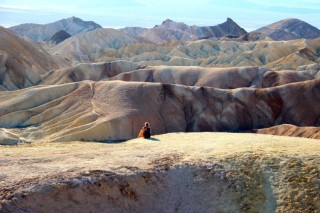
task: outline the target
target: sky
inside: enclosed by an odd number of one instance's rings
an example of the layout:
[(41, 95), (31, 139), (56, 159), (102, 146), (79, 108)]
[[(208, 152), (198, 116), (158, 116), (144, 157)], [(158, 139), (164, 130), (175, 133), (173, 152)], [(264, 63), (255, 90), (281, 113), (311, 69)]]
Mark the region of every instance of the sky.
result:
[(320, 29), (320, 0), (190, 0), (93, 0), (89, 1), (79, 0), (0, 0), (0, 26), (7, 27), (13, 26), (24, 23), (29, 23), (46, 24), (74, 16), (86, 21), (93, 21), (106, 28), (117, 28), (138, 26), (150, 28), (161, 23), (167, 19), (179, 22), (183, 22), (189, 25), (208, 26), (216, 25), (224, 22), (228, 17), (232, 19), (247, 31), (252, 31), (274, 22), (288, 18), (298, 18)]

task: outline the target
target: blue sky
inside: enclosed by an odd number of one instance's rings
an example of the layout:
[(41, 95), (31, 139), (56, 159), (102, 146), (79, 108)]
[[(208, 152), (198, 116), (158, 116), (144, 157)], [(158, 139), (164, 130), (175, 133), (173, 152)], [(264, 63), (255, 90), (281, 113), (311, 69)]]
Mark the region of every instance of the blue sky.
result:
[(93, 1), (75, 0), (55, 0), (51, 1), (39, 0), (0, 0), (0, 25), (6, 27), (17, 25), (23, 23), (35, 23), (44, 24), (53, 22), (68, 17), (75, 16), (87, 21), (93, 21), (105, 27), (119, 28), (127, 26), (132, 26), (153, 27), (168, 18), (177, 21), (192, 25), (206, 26), (219, 24), (225, 21), (228, 16), (248, 31), (251, 31), (271, 23), (288, 18), (297, 18), (307, 22), (320, 29), (320, 0), (214, 0), (110, 0), (97, 0)]

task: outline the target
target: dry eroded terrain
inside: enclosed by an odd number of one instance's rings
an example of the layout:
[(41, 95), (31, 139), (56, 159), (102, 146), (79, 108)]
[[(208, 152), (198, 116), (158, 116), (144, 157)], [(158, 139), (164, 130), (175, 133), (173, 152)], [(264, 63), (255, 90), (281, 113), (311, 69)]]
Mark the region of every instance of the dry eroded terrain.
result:
[(299, 212), (320, 212), (320, 149), (319, 140), (254, 134), (218, 133), (172, 133), (163, 135), (158, 135), (149, 140), (138, 139), (116, 144), (74, 142), (64, 143), (39, 143), (9, 147), (0, 146), (0, 179), (1, 197), (0, 212), (6, 212), (110, 212), (246, 212), (289, 212), (295, 210)]

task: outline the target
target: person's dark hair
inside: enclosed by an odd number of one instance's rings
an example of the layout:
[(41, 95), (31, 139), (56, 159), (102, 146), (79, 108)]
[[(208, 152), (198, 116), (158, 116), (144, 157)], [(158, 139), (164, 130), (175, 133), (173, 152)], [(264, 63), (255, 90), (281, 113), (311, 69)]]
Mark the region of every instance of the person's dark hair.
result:
[(143, 129), (144, 129), (144, 130), (143, 134), (144, 138), (150, 138), (151, 136), (151, 131), (149, 122), (145, 122)]

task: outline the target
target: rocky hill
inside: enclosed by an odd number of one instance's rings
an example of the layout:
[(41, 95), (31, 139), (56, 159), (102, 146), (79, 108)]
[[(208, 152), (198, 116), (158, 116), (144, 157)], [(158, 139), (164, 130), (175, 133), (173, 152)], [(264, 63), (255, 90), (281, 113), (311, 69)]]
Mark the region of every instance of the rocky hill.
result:
[(304, 38), (307, 39), (312, 39), (319, 38), (320, 36), (320, 30), (313, 26), (305, 22), (298, 19), (286, 19), (271, 24), (261, 28), (255, 31), (266, 35), (271, 38), (275, 40), (288, 40)]
[(7, 29), (0, 27), (0, 90), (13, 90), (20, 89), (28, 87), (35, 85), (39, 83), (41, 79), (41, 75), (46, 74), (50, 70), (58, 69), (60, 67), (55, 59), (39, 46), (36, 46), (29, 42), (22, 39)]
[[(170, 84), (114, 81), (84, 81), (58, 85), (42, 86), (6, 93), (0, 93), (0, 99), (2, 103), (0, 111), (0, 124), (4, 132), (15, 135), (17, 139), (14, 143), (26, 141), (73, 141), (77, 140), (88, 141), (111, 141), (126, 140), (135, 137), (143, 122), (147, 119), (155, 126), (154, 133), (159, 134), (171, 132), (227, 131), (245, 131), (270, 127), (281, 124), (291, 124), (299, 126), (318, 126), (320, 121), (320, 109), (316, 107), (320, 104), (319, 89), (320, 79), (298, 82), (270, 88), (239, 88), (231, 90), (206, 87), (187, 86)], [(303, 95), (304, 101), (299, 101)]]
[[(112, 33), (108, 30), (102, 29), (103, 30), (94, 31), (69, 39), (61, 43), (56, 47), (51, 49), (50, 53), (57, 54), (72, 61), (87, 62), (110, 62), (118, 60), (127, 60), (134, 63), (138, 63), (142, 66), (154, 66), (158, 65), (179, 66), (218, 66), (222, 67), (237, 66), (262, 66), (280, 70), (283, 69), (295, 69), (300, 66), (315, 64), (320, 62), (319, 53), (320, 43), (320, 39), (310, 40), (305, 39), (289, 41), (259, 41), (249, 42), (227, 41), (201, 40), (184, 42), (182, 41), (173, 41), (162, 44), (158, 44), (143, 42), (135, 37), (113, 30)], [(100, 37), (99, 33), (103, 38), (92, 41), (91, 38), (95, 36)], [(111, 37), (117, 34), (117, 38)]]
[(84, 21), (79, 18), (75, 17), (71, 17), (71, 18), (64, 19), (51, 23), (42, 25), (38, 24), (23, 24), (11, 27), (9, 29), (13, 32), (22, 37), (24, 37), (34, 41), (48, 41), (53, 35), (62, 30), (63, 30), (72, 36), (77, 34), (94, 30), (99, 28), (103, 28), (101, 26), (91, 21)]
[(76, 62), (91, 62), (102, 55), (107, 52), (112, 59), (112, 53), (116, 52), (116, 50), (128, 44), (133, 43), (141, 42), (141, 40), (133, 36), (123, 33), (118, 30), (112, 29), (105, 29), (103, 28), (73, 36), (70, 38), (65, 40), (61, 43), (54, 47), (49, 50), (53, 55), (59, 55), (59, 57), (64, 58), (70, 61)]

